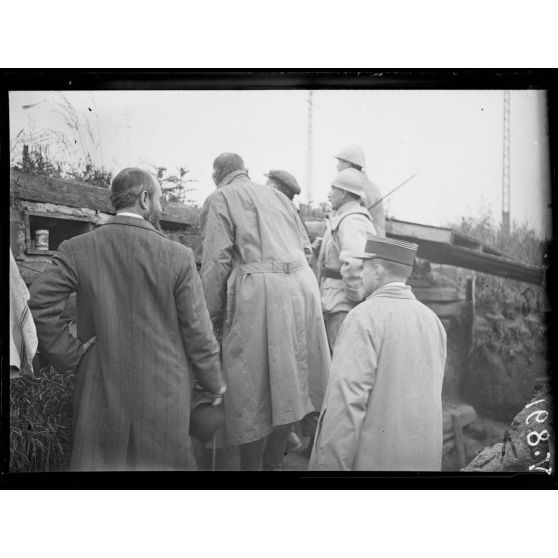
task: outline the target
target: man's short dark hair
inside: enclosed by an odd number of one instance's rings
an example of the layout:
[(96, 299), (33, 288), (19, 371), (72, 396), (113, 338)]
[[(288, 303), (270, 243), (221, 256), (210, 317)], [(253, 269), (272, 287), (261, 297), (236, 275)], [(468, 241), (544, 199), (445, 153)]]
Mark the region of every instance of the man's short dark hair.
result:
[(112, 181), (110, 199), (113, 206), (116, 211), (133, 206), (142, 191), (148, 191), (151, 197), (154, 193), (155, 179), (153, 175), (147, 171), (136, 167), (122, 169)]
[(362, 196), (358, 194), (353, 193), (346, 190), (343, 190), (348, 196), (356, 201), (360, 202), (362, 198)]
[(406, 282), (411, 273), (413, 268), (411, 266), (400, 263), (382, 259), (380, 258), (376, 258), (370, 261), (380, 264), (384, 267), (385, 271), (391, 275), (399, 278)]
[(213, 167), (216, 171), (215, 176), (216, 183), (220, 184), (224, 177), (232, 172), (239, 170), (246, 171), (243, 160), (238, 154), (225, 152), (219, 155), (213, 162)]

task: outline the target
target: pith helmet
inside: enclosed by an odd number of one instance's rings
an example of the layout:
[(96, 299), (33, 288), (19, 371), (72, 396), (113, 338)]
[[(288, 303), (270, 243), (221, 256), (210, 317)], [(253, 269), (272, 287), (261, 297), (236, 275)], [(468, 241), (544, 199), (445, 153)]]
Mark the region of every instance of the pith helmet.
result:
[(365, 167), (365, 156), (363, 151), (361, 147), (357, 145), (350, 145), (340, 150), (337, 155), (333, 156), (337, 159), (343, 160), (363, 168)]
[(364, 196), (363, 178), (362, 173), (355, 169), (351, 168), (347, 168), (337, 174), (331, 184), (333, 186), (359, 196)]
[(282, 170), (271, 170), (267, 173), (263, 175), (282, 184), (295, 195), (300, 194), (301, 189), (296, 179), (293, 175), (286, 171)]

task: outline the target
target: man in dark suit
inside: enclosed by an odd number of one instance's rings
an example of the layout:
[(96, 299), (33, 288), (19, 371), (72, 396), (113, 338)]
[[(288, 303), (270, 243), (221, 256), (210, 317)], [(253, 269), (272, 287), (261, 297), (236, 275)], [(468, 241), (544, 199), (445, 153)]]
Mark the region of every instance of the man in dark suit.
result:
[[(118, 214), (98, 229), (62, 242), (51, 266), (32, 284), (30, 306), (37, 326), (40, 352), (59, 370), (78, 370), (74, 399), (74, 439), (71, 463), (71, 470), (149, 470), (196, 469), (189, 431), (189, 421), (192, 379), (196, 379), (216, 400), (224, 391), (218, 344), (214, 336), (193, 254), (190, 249), (167, 239), (158, 230), (161, 190), (157, 181), (150, 173), (138, 168), (126, 168), (116, 176), (111, 186), (111, 201)], [(71, 292), (77, 292), (77, 339), (71, 336), (60, 315)]]

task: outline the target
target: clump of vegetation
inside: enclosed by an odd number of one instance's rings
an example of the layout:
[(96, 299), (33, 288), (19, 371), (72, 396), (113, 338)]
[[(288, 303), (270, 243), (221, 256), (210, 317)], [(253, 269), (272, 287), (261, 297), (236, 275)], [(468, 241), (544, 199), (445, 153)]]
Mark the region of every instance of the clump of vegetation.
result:
[(70, 459), (72, 430), (72, 398), (75, 374), (71, 372), (60, 373), (50, 366), (45, 366), (35, 378), (26, 376), (10, 380), (10, 472), (35, 472), (67, 470)]
[(88, 154), (85, 161), (77, 164), (68, 164), (55, 159), (52, 155), (49, 146), (38, 143), (33, 145), (30, 150), (28, 145), (23, 145), (21, 164), (14, 164), (15, 168), (31, 173), (42, 174), (54, 178), (58, 178), (74, 180), (95, 186), (109, 188), (112, 180), (112, 172), (102, 167), (95, 166)]
[[(483, 273), (476, 273), (475, 296), (476, 303), (473, 336), (473, 347), (469, 360), (470, 369), (464, 380), (464, 393), (477, 408), (497, 419), (511, 420), (532, 394), (536, 382), (548, 376), (547, 365), (546, 314), (548, 306), (544, 287)], [(528, 225), (514, 225), (509, 235), (496, 226), (489, 214), (478, 218), (463, 218), (454, 228), (500, 250), (507, 257), (532, 265), (543, 266), (547, 260), (547, 243), (538, 237)], [(471, 275), (470, 271), (460, 270), (462, 275)]]
[[(88, 112), (79, 112), (63, 93), (53, 93), (38, 103), (22, 106), (23, 110), (29, 111), (29, 125), (18, 134), (10, 143), (10, 165), (17, 167), (26, 172), (42, 174), (56, 178), (71, 179), (102, 187), (110, 186), (113, 174), (102, 166), (102, 144), (100, 134), (98, 114), (93, 115), (91, 107)], [(56, 129), (46, 127), (37, 129), (31, 116), (34, 107), (48, 101), (49, 111), (61, 126)]]
[(194, 203), (190, 197), (190, 193), (198, 189), (190, 186), (197, 181), (188, 176), (189, 171), (188, 167), (184, 166), (178, 167), (174, 174), (169, 174), (167, 167), (158, 167), (152, 165), (162, 189), (163, 199), (168, 202), (192, 206)]
[(301, 203), (299, 206), (299, 213), (300, 217), (303, 221), (308, 220), (321, 220), (325, 218), (325, 216), (331, 213), (331, 208), (329, 204), (325, 202), (321, 202), (316, 206), (312, 206), (308, 204)]

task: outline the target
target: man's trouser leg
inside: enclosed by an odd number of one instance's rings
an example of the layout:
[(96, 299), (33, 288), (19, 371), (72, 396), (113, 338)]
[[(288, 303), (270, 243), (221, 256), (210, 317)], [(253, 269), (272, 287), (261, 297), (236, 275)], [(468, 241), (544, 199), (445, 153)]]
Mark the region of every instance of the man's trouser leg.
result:
[(261, 470), (262, 468), (263, 456), (267, 439), (267, 436), (254, 442), (239, 445), (240, 461), (240, 469), (248, 471)]
[(283, 462), (288, 435), (291, 430), (292, 424), (288, 424), (275, 427), (270, 435), (254, 442), (243, 444), (239, 446), (240, 458), (240, 466), (241, 470), (261, 470), (263, 468), (269, 470), (280, 469)]
[(287, 440), (292, 428), (293, 423), (289, 424), (283, 425), (274, 428), (272, 433), (267, 437), (267, 441), (263, 457), (263, 466), (264, 470), (281, 470), (286, 451)]
[(340, 328), (348, 313), (349, 312), (334, 312), (336, 313), (325, 314), (324, 319), (325, 327), (331, 354), (333, 354), (334, 347), (337, 336)]

